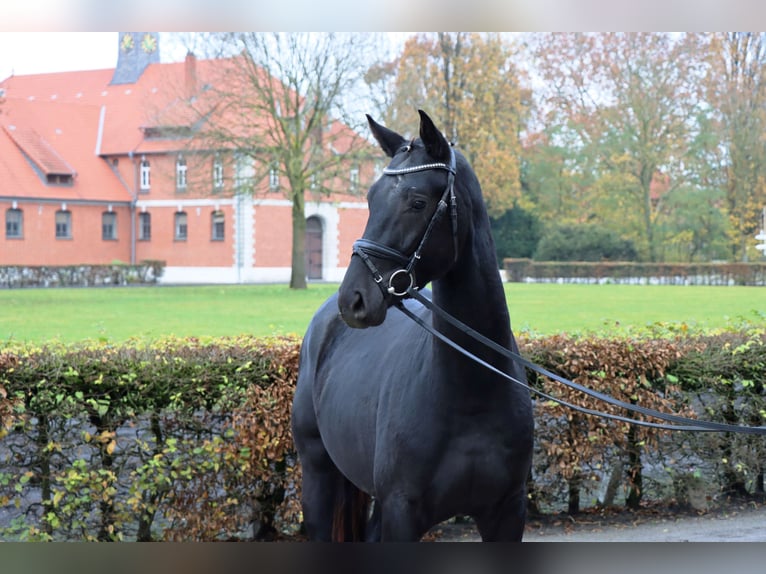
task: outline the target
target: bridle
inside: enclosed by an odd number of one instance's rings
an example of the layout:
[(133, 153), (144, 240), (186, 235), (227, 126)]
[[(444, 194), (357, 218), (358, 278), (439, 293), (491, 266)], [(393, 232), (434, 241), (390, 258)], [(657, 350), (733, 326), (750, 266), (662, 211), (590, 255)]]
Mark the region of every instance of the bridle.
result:
[[(582, 413), (635, 425), (665, 430), (699, 432), (731, 432), (760, 435), (766, 435), (766, 427), (744, 426), (691, 419), (624, 402), (564, 378), (540, 366), (487, 338), (437, 306), (419, 291), (415, 281), (414, 269), (421, 257), (421, 253), (436, 224), (450, 207), (453, 241), (454, 259), (458, 257), (457, 218), (457, 208), (454, 190), (454, 181), (456, 173), (454, 150), (450, 149), (450, 163), (432, 163), (397, 169), (385, 168), (383, 175), (396, 176), (434, 169), (448, 170), (448, 182), (436, 209), (414, 253), (409, 257), (397, 250), (376, 241), (360, 238), (353, 245), (353, 255), (359, 256), (368, 268), (385, 296), (392, 295), (397, 298), (395, 306), (427, 332), (458, 352), (510, 382), (521, 386), (536, 395)], [(543, 392), (499, 369), (455, 342), (406, 307), (403, 301), (405, 297), (411, 297), (445, 321), (473, 340), (512, 361), (568, 387), (606, 403), (635, 413), (665, 421), (670, 424), (657, 423), (609, 413), (605, 413), (573, 404)], [(390, 275), (387, 287), (383, 285), (383, 277), (369, 256), (393, 261), (402, 266)], [(393, 280), (402, 275), (406, 284), (403, 288), (397, 288)]]
[[(392, 295), (400, 298), (406, 296), (411, 289), (416, 288), (415, 268), (421, 257), (421, 253), (435, 226), (449, 208), (452, 228), (454, 260), (458, 255), (457, 216), (457, 204), (454, 189), (454, 182), (456, 171), (456, 159), (454, 150), (450, 147), (450, 164), (436, 162), (396, 169), (386, 168), (382, 171), (384, 176), (397, 176), (432, 170), (446, 170), (448, 174), (447, 184), (434, 212), (416, 249), (409, 257), (397, 250), (378, 242), (363, 238), (356, 240), (352, 248), (352, 254), (360, 257), (372, 274), (375, 281), (383, 291), (384, 295)], [(370, 256), (395, 262), (401, 266), (389, 276), (388, 286), (383, 285), (383, 276), (377, 268)], [(399, 288), (395, 285), (402, 280)]]

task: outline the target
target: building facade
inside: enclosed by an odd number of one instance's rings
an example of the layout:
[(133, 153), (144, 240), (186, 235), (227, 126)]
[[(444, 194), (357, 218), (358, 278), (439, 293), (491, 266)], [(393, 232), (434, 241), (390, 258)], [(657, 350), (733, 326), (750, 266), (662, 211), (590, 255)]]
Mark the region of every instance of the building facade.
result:
[[(0, 82), (0, 212), (5, 224), (0, 240), (0, 265), (64, 265), (163, 260), (166, 264), (162, 283), (231, 283), (286, 282), (290, 279), (292, 244), (292, 203), (277, 168), (255, 181), (252, 158), (239, 158), (234, 150), (194, 150), (179, 125), (162, 121), (192, 100), (223, 61), (197, 59), (190, 53), (184, 62), (160, 63), (158, 33), (122, 33), (117, 36), (120, 49), (116, 68), (10, 77)], [(353, 241), (362, 234), (368, 211), (363, 192), (380, 166), (369, 163), (348, 165), (348, 177), (335, 177), (332, 195), (305, 194), (306, 237), (306, 271), (309, 280), (340, 281), (347, 265)]]

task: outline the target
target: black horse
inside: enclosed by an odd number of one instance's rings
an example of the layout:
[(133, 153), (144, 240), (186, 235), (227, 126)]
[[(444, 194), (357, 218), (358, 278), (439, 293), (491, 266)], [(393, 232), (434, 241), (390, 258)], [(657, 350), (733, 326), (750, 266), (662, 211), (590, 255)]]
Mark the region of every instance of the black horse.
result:
[(420, 138), (409, 141), (367, 117), (372, 133), (392, 163), (368, 191), (369, 217), (363, 237), (355, 243), (349, 267), (337, 294), (328, 299), (314, 316), (303, 341), (292, 422), (295, 442), (303, 470), (302, 499), (305, 528), (312, 540), (356, 540), (417, 541), (433, 526), (457, 514), (473, 516), (483, 540), (521, 541), (526, 511), (526, 483), (532, 455), (533, 423), (529, 392), (467, 359), (432, 336), (393, 306), (402, 304), (462, 346), (517, 379), (525, 380), (523, 368), (494, 352), (483, 348), (406, 296), (409, 287), (421, 289), (431, 282), (433, 301), (449, 313), (506, 348), (516, 350), (489, 223), (478, 180), (463, 155), (455, 151), (426, 114), (420, 110)]

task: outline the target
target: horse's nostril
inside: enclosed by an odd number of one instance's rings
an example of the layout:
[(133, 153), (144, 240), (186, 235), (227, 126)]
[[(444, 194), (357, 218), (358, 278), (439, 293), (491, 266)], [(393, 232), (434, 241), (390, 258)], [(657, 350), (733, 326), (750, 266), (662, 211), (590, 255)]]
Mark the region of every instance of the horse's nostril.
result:
[(366, 315), (366, 311), (363, 297), (359, 291), (355, 291), (351, 305), (351, 309), (355, 318), (359, 319), (363, 319)]

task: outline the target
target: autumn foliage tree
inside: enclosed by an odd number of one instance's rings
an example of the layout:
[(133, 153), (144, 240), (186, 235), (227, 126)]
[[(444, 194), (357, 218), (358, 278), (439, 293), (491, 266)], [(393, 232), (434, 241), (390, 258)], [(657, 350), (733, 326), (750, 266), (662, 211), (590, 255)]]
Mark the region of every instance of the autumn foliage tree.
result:
[(582, 222), (594, 217), (634, 237), (647, 260), (660, 261), (663, 238), (660, 232), (663, 219), (669, 217), (664, 204), (672, 192), (686, 183), (688, 164), (694, 162), (688, 151), (698, 128), (696, 120), (700, 113), (701, 63), (699, 37), (689, 34), (680, 37), (654, 33), (564, 34), (557, 33), (532, 37), (530, 48), (539, 78), (545, 88), (537, 92), (544, 143), (548, 145), (547, 164), (560, 167), (564, 182), (555, 182), (563, 194), (579, 189), (578, 216)]
[(479, 176), (490, 215), (496, 218), (508, 210), (520, 196), (519, 160), (520, 154), (519, 134), (525, 121), (527, 94), (520, 84), (521, 71), (515, 63), (516, 47), (507, 36), (496, 34), (462, 33), (417, 34), (407, 40), (400, 54), (392, 60), (382, 62), (372, 67), (367, 73), (366, 79), (376, 97), (377, 113), (387, 125), (404, 133), (411, 126), (414, 112), (418, 107), (428, 111), (450, 140), (457, 144), (472, 164)]
[(708, 100), (716, 111), (715, 116), (721, 158), (719, 172), (725, 195), (726, 211), (729, 219), (731, 259), (747, 260), (748, 244), (753, 242), (752, 236), (758, 231), (759, 216), (766, 203), (766, 143), (763, 138), (766, 127), (766, 34), (747, 32), (713, 33), (710, 43), (710, 65), (705, 83)]

